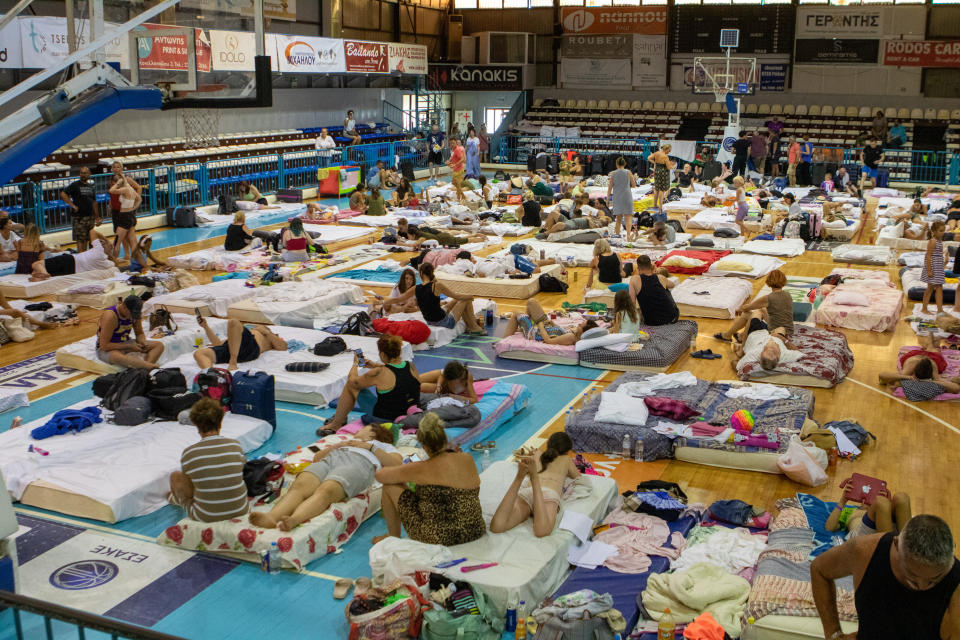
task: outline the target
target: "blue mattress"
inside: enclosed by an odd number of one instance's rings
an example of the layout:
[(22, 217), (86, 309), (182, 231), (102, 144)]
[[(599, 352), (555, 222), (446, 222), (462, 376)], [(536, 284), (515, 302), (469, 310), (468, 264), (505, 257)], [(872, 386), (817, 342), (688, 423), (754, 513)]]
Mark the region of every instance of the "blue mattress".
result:
[(467, 429), (447, 429), (448, 435), (451, 439), (453, 444), (465, 445), (484, 438), (526, 407), (531, 394), (527, 386), (498, 380), (482, 397), (476, 406), (480, 411), (482, 417), (481, 421), (477, 426)]
[(385, 285), (396, 285), (399, 281), (402, 270), (376, 269), (364, 269), (353, 269), (333, 274), (329, 278), (345, 279), (374, 282), (382, 283)]
[[(638, 596), (644, 591), (650, 574), (666, 572), (670, 566), (670, 560), (660, 556), (651, 556), (651, 566), (648, 572), (641, 574), (626, 574), (613, 571), (605, 567), (593, 569), (577, 567), (555, 593), (553, 597), (570, 593), (583, 589), (589, 589), (599, 593), (610, 593), (614, 600), (614, 607), (625, 617), (628, 633), (636, 624), (639, 617)], [(696, 518), (689, 516), (667, 524), (672, 532), (679, 532), (685, 537), (696, 524)]]

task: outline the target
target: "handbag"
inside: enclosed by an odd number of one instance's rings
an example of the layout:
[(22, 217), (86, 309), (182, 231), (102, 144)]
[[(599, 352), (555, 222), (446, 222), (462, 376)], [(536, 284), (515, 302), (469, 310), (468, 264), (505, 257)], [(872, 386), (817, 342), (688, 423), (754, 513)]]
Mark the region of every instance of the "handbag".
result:
[(552, 616), (538, 626), (534, 640), (614, 640), (615, 636), (605, 618), (587, 617), (576, 619), (564, 620), (556, 616)]
[(500, 617), (483, 595), (481, 591), (471, 585), (469, 589), (472, 593), (475, 607), (478, 612), (467, 615), (460, 615), (439, 607), (435, 607), (424, 612), (420, 639), (425, 640), (445, 640), (449, 638), (455, 638), (465, 640), (497, 640), (501, 637), (505, 624), (504, 618)]
[(164, 306), (159, 306), (149, 315), (149, 326), (151, 331), (161, 327), (175, 333), (178, 328), (169, 311)]
[[(346, 608), (345, 613), (349, 629), (348, 640), (402, 640), (419, 637), (425, 609), (431, 606), (416, 587), (402, 582), (398, 587), (386, 589), (373, 589), (366, 593), (356, 594)], [(382, 602), (398, 591), (408, 596), (376, 609), (371, 609), (371, 603), (375, 601)]]
[(338, 333), (344, 335), (373, 336), (378, 336), (379, 334), (374, 328), (369, 313), (362, 311), (349, 316), (341, 326)]

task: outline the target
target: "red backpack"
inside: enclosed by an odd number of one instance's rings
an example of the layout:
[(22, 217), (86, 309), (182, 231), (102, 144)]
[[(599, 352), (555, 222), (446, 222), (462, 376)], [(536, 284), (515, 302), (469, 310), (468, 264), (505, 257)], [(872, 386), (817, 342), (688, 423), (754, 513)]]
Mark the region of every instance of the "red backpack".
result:
[(229, 410), (231, 405), (232, 393), (232, 375), (228, 370), (220, 368), (212, 367), (204, 371), (199, 372), (195, 377), (193, 383), (193, 391), (198, 392), (205, 397), (209, 397), (218, 401), (225, 410)]

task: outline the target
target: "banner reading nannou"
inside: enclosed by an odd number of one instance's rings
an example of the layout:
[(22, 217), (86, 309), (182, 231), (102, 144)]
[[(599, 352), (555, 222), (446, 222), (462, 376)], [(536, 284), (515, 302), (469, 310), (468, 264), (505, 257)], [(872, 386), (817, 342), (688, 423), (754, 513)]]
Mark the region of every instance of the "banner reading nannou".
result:
[(889, 66), (944, 67), (960, 67), (960, 41), (921, 41), (889, 40), (884, 42), (884, 53), (883, 64)]
[(346, 68), (346, 72), (367, 73), (389, 73), (388, 62), (389, 58), (387, 44), (383, 43), (349, 40), (345, 40), (344, 45)]
[(389, 70), (409, 74), (425, 75), (427, 72), (428, 64), (426, 47), (422, 45), (395, 43), (388, 43), (388, 54)]
[(617, 7), (561, 7), (561, 22), (565, 34), (587, 33), (606, 34), (630, 33), (637, 34), (662, 35), (667, 34), (667, 8), (647, 6), (641, 7), (615, 6)]
[[(185, 36), (172, 35), (138, 39), (138, 47), (139, 69), (187, 71), (187, 42)], [(211, 45), (202, 29), (195, 29), (195, 53), (197, 70), (203, 72), (209, 72), (211, 68)], [(159, 30), (175, 28), (169, 25), (147, 23), (142, 26), (149, 30)]]

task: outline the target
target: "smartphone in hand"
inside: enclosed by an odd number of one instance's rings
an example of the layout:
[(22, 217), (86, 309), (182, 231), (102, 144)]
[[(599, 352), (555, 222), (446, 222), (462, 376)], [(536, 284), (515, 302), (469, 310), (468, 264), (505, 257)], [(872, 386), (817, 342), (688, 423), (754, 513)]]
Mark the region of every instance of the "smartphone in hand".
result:
[(366, 366), (366, 361), (362, 349), (355, 349), (355, 353), (357, 357), (357, 362), (358, 366), (362, 367)]

